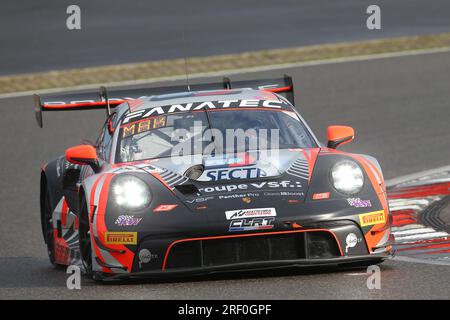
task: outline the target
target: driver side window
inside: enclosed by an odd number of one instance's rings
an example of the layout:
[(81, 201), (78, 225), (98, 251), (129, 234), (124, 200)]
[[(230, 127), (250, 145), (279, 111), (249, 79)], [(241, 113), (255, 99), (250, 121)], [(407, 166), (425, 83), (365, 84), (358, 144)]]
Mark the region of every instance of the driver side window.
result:
[(108, 161), (111, 153), (112, 141), (112, 135), (110, 132), (110, 124), (113, 122), (115, 114), (112, 114), (106, 121), (103, 127), (100, 135), (97, 141), (96, 146), (97, 144), (97, 149), (98, 157), (104, 161)]

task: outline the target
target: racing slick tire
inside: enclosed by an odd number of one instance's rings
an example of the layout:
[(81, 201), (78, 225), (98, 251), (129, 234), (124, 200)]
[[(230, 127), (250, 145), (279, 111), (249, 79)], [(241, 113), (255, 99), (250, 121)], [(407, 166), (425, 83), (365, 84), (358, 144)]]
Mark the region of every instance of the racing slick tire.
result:
[(52, 265), (56, 267), (61, 266), (56, 263), (55, 254), (55, 243), (53, 225), (53, 209), (51, 203), (49, 186), (45, 185), (45, 192), (43, 200), (43, 210), (41, 218), (42, 220), (42, 225), (44, 237), (45, 242), (47, 246), (47, 251), (49, 259)]
[(88, 277), (93, 278), (92, 261), (92, 252), (91, 233), (89, 219), (89, 214), (88, 210), (85, 196), (81, 194), (80, 200), (78, 222), (79, 220), (79, 244), (80, 258), (85, 272)]

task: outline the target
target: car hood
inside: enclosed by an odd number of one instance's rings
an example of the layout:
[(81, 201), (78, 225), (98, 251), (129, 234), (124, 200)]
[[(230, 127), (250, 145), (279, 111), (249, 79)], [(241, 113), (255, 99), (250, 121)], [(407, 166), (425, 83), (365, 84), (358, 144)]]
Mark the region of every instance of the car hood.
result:
[[(160, 159), (151, 163), (156, 167), (168, 170), (159, 174), (173, 189), (178, 198), (184, 202), (186, 206), (193, 210), (223, 211), (224, 208), (243, 206), (257, 208), (271, 207), (285, 204), (290, 201), (302, 203), (305, 199), (312, 170), (318, 150), (288, 149), (290, 150), (278, 150), (274, 153), (256, 152), (249, 152), (238, 154), (228, 154), (212, 157), (197, 157), (196, 161), (183, 163), (184, 159)], [(203, 174), (197, 179), (187, 179), (183, 174), (194, 165), (201, 165), (205, 168)]]
[[(318, 148), (311, 149), (286, 149), (267, 152), (258, 151), (233, 154), (224, 154), (213, 156), (205, 156), (201, 155), (164, 158), (125, 164), (116, 169), (116, 173), (133, 168), (138, 170), (147, 172), (156, 178), (192, 211), (203, 210), (222, 211), (226, 208), (253, 207), (258, 208), (283, 206), (289, 203), (303, 203), (306, 197), (313, 168), (319, 152)], [(194, 166), (202, 166), (204, 171), (198, 179), (190, 179), (184, 173)]]
[(200, 182), (204, 182), (219, 181), (224, 182), (275, 177), (280, 176), (295, 165), (298, 169), (298, 174), (308, 179), (308, 167), (307, 154), (298, 148), (277, 150), (259, 151), (250, 151), (238, 153), (231, 153), (212, 156), (197, 155), (189, 156), (182, 156), (158, 159), (151, 162), (151, 164), (157, 167), (162, 168), (179, 175), (185, 175), (190, 168), (197, 166), (201, 166), (204, 170), (200, 177), (194, 179)]

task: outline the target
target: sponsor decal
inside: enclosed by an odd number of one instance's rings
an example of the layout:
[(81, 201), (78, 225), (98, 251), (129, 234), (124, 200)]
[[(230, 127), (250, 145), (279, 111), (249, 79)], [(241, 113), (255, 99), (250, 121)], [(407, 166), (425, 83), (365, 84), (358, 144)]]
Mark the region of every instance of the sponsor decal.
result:
[(212, 181), (222, 180), (241, 179), (247, 179), (263, 177), (267, 176), (267, 173), (263, 170), (259, 168), (255, 167), (247, 167), (245, 168), (221, 169), (205, 171), (206, 176)]
[(205, 167), (209, 169), (226, 168), (231, 167), (242, 166), (246, 166), (251, 165), (254, 160), (254, 159), (249, 156), (248, 154), (244, 153), (245, 154), (241, 154), (241, 156), (231, 157), (227, 155), (211, 157), (212, 158), (205, 159)]
[(137, 122), (132, 123), (122, 126), (122, 138), (126, 138), (126, 137), (138, 134), (166, 126), (166, 117), (164, 116), (160, 116), (158, 117), (154, 117), (150, 118)]
[(116, 219), (115, 224), (119, 226), (137, 226), (142, 219), (143, 218), (137, 218), (132, 215), (121, 215)]
[(302, 192), (296, 192), (283, 191), (279, 192), (266, 192), (265, 191), (264, 196), (294, 196), (303, 197), (304, 195), (304, 193)]
[(253, 208), (251, 209), (244, 209), (227, 211), (225, 212), (226, 218), (227, 220), (238, 219), (248, 218), (267, 217), (272, 217), (276, 216), (276, 212), (275, 208)]
[(136, 245), (137, 243), (137, 232), (106, 232), (105, 235), (105, 243), (108, 244), (120, 244), (127, 245), (125, 244), (132, 245)]
[(368, 207), (372, 207), (371, 202), (370, 200), (362, 200), (359, 198), (348, 198), (347, 201), (350, 206), (359, 208)]
[(226, 192), (251, 190), (271, 189), (282, 188), (302, 188), (302, 183), (298, 181), (283, 180), (285, 181), (271, 181), (269, 182), (265, 181), (256, 183), (242, 184), (224, 185), (207, 187), (198, 189), (199, 191), (208, 193), (217, 192)]
[(177, 204), (162, 204), (153, 209), (153, 212), (166, 212), (170, 211), (174, 209), (179, 205)]
[(252, 199), (249, 197), (245, 197), (241, 199), (243, 202), (248, 204), (252, 202)]
[(190, 103), (169, 105), (134, 111), (128, 114), (123, 121), (123, 124), (153, 116), (182, 112), (186, 112), (200, 110), (218, 109), (237, 108), (263, 108), (282, 109), (282, 107), (287, 107), (288, 105), (285, 101), (273, 100), (258, 100), (230, 100), (216, 101), (196, 102)]
[(355, 247), (358, 243), (362, 241), (362, 239), (357, 237), (354, 233), (349, 233), (346, 238), (346, 245), (345, 252), (348, 253), (348, 249), (351, 248)]
[(229, 231), (232, 232), (240, 231), (261, 230), (266, 230), (271, 229), (275, 226), (274, 225), (275, 218), (271, 217), (270, 217), (265, 218), (242, 219), (240, 219), (232, 220), (230, 224)]
[(229, 231), (232, 232), (239, 231), (262, 230), (272, 229), (274, 227), (274, 223), (276, 214), (275, 208), (255, 208), (251, 209), (246, 209), (226, 211), (225, 214), (227, 220), (233, 220), (230, 222)]
[(223, 195), (219, 195), (218, 198), (220, 200), (225, 200), (239, 198), (250, 197), (254, 198), (255, 197), (259, 197), (259, 193), (241, 193), (243, 194), (239, 194)]
[(378, 224), (382, 224), (386, 222), (384, 212), (384, 210), (378, 210), (380, 211), (376, 211), (363, 214), (359, 215), (360, 223), (362, 227), (367, 226)]
[(318, 200), (329, 199), (330, 197), (330, 192), (326, 192), (322, 193), (314, 193), (312, 197), (313, 200)]
[(191, 203), (189, 204), (196, 203), (206, 202), (206, 201), (214, 199), (214, 197), (212, 196), (208, 197), (202, 197), (194, 199), (188, 200), (185, 201), (189, 203)]
[(141, 268), (141, 265), (144, 264), (148, 263), (152, 260), (158, 259), (158, 255), (154, 254), (153, 254), (147, 249), (143, 249), (141, 250), (140, 250), (138, 255), (139, 259), (139, 268)]

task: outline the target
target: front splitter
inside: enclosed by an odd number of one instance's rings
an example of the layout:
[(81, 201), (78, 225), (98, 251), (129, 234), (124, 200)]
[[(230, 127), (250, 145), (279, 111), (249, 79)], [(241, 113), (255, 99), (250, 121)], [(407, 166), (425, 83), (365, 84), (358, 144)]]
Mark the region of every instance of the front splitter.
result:
[(175, 277), (220, 274), (278, 269), (317, 267), (334, 267), (367, 266), (371, 263), (376, 264), (381, 262), (385, 259), (391, 257), (391, 254), (387, 252), (360, 256), (344, 257), (321, 259), (282, 260), (258, 262), (250, 262), (217, 266), (196, 268), (184, 268), (160, 271), (151, 271), (124, 273), (111, 276), (103, 276), (96, 274), (94, 278), (105, 282), (132, 279), (146, 278), (151, 279), (161, 279)]

